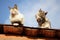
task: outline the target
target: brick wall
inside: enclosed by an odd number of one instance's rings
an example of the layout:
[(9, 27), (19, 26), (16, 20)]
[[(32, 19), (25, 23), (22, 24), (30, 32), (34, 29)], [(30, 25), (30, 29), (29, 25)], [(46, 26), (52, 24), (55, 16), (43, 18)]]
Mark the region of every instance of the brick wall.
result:
[[(15, 36), (17, 36), (16, 38), (20, 38), (21, 39), (22, 38), (22, 39), (28, 39), (28, 40), (30, 39), (33, 40), (33, 39), (35, 40), (36, 39), (37, 40), (43, 39), (43, 40), (45, 39), (45, 40), (49, 40), (50, 38), (51, 40), (59, 39), (60, 38), (60, 30), (57, 29), (41, 29), (41, 28), (33, 28), (33, 27), (27, 27), (27, 26), (13, 26), (14, 25), (0, 24), (0, 39), (2, 37), (1, 34), (4, 34), (5, 36), (4, 37), (6, 37), (7, 40), (7, 37), (10, 38), (11, 36), (13, 36), (12, 38), (14, 37), (15, 38)], [(8, 36), (6, 36), (8, 34)], [(10, 37), (9, 35), (11, 35)], [(12, 35), (15, 35), (15, 36)], [(18, 35), (18, 36), (17, 35)]]

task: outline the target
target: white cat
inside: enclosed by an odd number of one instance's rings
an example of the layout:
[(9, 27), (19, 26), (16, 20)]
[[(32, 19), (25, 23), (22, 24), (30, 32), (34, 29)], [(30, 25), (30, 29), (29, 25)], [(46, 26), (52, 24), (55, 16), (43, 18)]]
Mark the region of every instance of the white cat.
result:
[(51, 28), (51, 24), (48, 18), (46, 17), (47, 13), (48, 12), (45, 12), (40, 9), (39, 11), (35, 16), (38, 23), (38, 26), (41, 28)]
[[(18, 9), (16, 3), (13, 8), (9, 7), (10, 11), (10, 20), (12, 24), (17, 25), (20, 24), (18, 25), (23, 25), (24, 23), (24, 18), (23, 14), (20, 13)], [(19, 24), (16, 24), (17, 22)], [(15, 23), (15, 24), (14, 24), (14, 23)]]

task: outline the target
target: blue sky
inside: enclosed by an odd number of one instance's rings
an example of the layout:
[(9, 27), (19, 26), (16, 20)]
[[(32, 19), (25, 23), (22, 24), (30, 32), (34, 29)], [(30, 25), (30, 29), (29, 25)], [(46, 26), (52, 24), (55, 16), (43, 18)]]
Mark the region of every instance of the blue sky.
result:
[(26, 26), (37, 27), (38, 25), (35, 18), (35, 14), (37, 13), (40, 8), (45, 11), (48, 11), (47, 17), (47, 19), (48, 17), (51, 22), (51, 27), (54, 29), (60, 29), (60, 0), (7, 0), (3, 1), (5, 0), (0, 0), (0, 24), (10, 24), (9, 17), (10, 13), (9, 12), (8, 6), (9, 6), (13, 7), (15, 3), (16, 4), (17, 4), (18, 7), (20, 12), (23, 14), (24, 14), (25, 20), (24, 25)]

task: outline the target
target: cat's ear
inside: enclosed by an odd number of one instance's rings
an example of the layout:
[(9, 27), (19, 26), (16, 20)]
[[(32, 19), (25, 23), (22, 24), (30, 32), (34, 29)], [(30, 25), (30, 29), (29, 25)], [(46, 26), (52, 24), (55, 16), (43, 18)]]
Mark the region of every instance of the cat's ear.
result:
[(46, 16), (48, 12), (45, 12), (45, 14)]
[(39, 12), (42, 12), (42, 9), (40, 9)]
[(17, 4), (15, 4), (14, 7), (16, 9), (18, 9)]
[(10, 8), (12, 7), (8, 6), (9, 9), (12, 9)]
[(40, 10), (42, 10), (41, 7)]

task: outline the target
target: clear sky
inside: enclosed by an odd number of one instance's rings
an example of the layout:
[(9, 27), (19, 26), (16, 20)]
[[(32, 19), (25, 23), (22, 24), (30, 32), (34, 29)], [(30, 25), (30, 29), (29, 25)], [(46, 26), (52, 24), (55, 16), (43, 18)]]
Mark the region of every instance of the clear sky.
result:
[(9, 6), (13, 7), (15, 3), (16, 4), (17, 4), (18, 7), (20, 12), (23, 14), (24, 14), (25, 20), (24, 25), (26, 26), (37, 27), (38, 26), (35, 18), (35, 14), (37, 13), (40, 8), (45, 11), (48, 11), (47, 18), (49, 18), (49, 19), (51, 23), (51, 27), (56, 29), (60, 29), (60, 0), (0, 0), (0, 24), (10, 24), (9, 17), (10, 13), (9, 12), (8, 6)]

